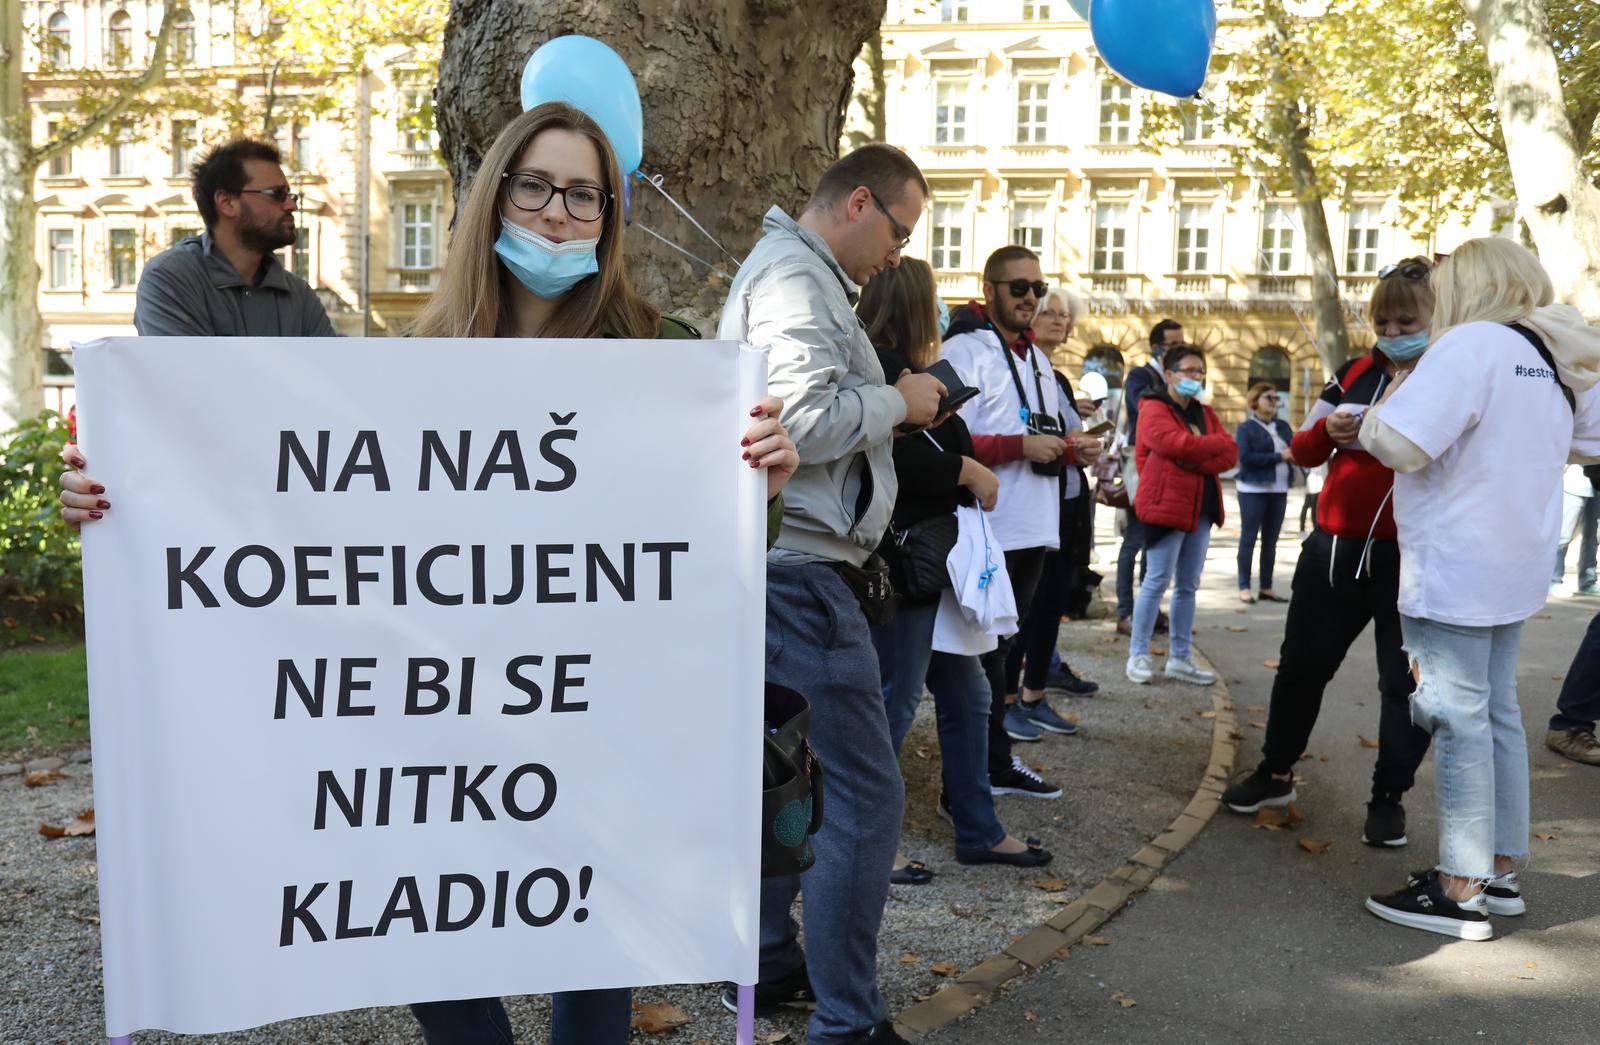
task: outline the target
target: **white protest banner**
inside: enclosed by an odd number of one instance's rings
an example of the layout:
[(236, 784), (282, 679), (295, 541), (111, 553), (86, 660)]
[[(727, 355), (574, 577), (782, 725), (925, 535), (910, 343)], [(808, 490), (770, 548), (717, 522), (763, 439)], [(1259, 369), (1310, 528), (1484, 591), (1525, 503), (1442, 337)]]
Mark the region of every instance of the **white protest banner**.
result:
[(107, 1031), (221, 1032), (324, 1011), (445, 999), (756, 977), (764, 608), (765, 477), (740, 460), (739, 440), (765, 387), (765, 354), (732, 343), (377, 339), (124, 339), (76, 348), (81, 446), (114, 508), (83, 534)]

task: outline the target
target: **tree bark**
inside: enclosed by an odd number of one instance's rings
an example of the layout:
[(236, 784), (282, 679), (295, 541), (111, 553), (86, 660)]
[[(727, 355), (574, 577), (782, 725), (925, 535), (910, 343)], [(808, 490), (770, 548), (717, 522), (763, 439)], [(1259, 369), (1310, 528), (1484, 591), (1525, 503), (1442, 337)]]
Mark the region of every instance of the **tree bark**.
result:
[[(500, 129), (520, 111), (519, 72), (537, 45), (556, 36), (577, 32), (603, 40), (626, 60), (639, 86), (644, 116), (643, 174), (661, 174), (663, 186), (736, 256), (742, 257), (761, 235), (761, 216), (775, 203), (795, 216), (825, 167), (836, 158), (853, 77), (852, 62), (883, 19), (885, 0), (835, 0), (823, 6), (793, 0), (711, 0), (690, 4), (651, 0), (452, 0), (435, 107), (442, 151), (454, 181), (458, 209), (481, 158)], [(637, 288), (658, 307), (702, 319), (715, 318), (727, 284), (718, 276), (636, 230), (627, 245)], [(653, 190), (634, 185), (633, 218), (731, 275), (735, 265)]]
[(1585, 174), (1578, 136), (1571, 122), (1551, 40), (1548, 16), (1543, 0), (1459, 0), (1486, 52), (1518, 204), (1518, 214), (1530, 230), (1542, 263), (1551, 276), (1559, 299), (1577, 306), (1590, 320), (1600, 320), (1600, 191)]

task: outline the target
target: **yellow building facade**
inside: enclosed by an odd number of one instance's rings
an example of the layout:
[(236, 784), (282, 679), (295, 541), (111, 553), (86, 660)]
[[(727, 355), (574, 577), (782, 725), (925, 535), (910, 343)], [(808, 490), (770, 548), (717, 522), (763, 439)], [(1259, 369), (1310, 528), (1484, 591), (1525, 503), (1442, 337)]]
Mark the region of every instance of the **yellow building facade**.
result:
[[(1287, 392), (1283, 415), (1297, 423), (1319, 392), (1326, 376), (1311, 339), (1310, 266), (1295, 201), (1230, 167), (1221, 128), (1206, 109), (1190, 102), (1177, 145), (1157, 150), (1141, 145), (1142, 118), (1149, 106), (1173, 101), (1126, 84), (1100, 61), (1088, 27), (1064, 0), (891, 0), (881, 32), (883, 131), (916, 160), (930, 183), (931, 203), (906, 252), (932, 262), (942, 297), (952, 305), (982, 296), (980, 271), (988, 254), (1004, 244), (1022, 243), (1039, 253), (1048, 282), (1072, 288), (1085, 307), (1073, 337), (1057, 352), (1057, 365), (1075, 381), (1087, 367), (1113, 378), (1147, 360), (1148, 330), (1163, 317), (1182, 323), (1188, 340), (1206, 350), (1214, 403), (1230, 425), (1245, 417), (1244, 393), (1255, 380), (1268, 380)], [(1459, 229), (1429, 240), (1398, 226), (1393, 199), (1356, 193), (1326, 209), (1354, 344), (1361, 351), (1374, 342), (1361, 317), (1380, 268), (1398, 258), (1446, 249), (1471, 231)], [(1218, 55), (1250, 45), (1255, 33), (1223, 6)], [(850, 130), (867, 130), (861, 98), (852, 106)], [(858, 63), (857, 86), (872, 82), (870, 62)]]
[[(330, 115), (283, 119), (272, 130), (291, 183), (300, 196), (297, 240), (279, 259), (316, 289), (338, 332), (348, 335), (394, 333), (421, 308), (441, 269), (451, 213), (450, 182), (430, 136), (402, 117), (427, 103), (433, 84), (409, 52), (393, 47), (371, 58), (366, 70), (345, 79)], [(35, 190), (47, 405), (63, 411), (72, 405), (71, 343), (131, 333), (135, 288), (146, 261), (178, 240), (204, 229), (190, 190), (188, 166), (197, 155), (230, 136), (220, 113), (177, 108), (113, 125), (107, 141), (93, 141), (39, 170)], [(23, 0), (26, 33), (52, 52), (54, 60), (42, 75), (40, 48), (28, 47), (29, 117), (35, 142), (49, 140), (73, 120), (74, 105), (94, 73), (142, 68), (148, 61), (152, 35), (161, 23), (163, 6), (145, 0)], [(268, 76), (245, 56), (263, 49), (252, 33), (271, 33), (274, 28), (241, 22), (237, 5), (196, 1), (177, 13), (167, 84), (222, 89), (259, 104), (268, 89)], [(293, 112), (297, 95), (323, 89), (286, 64), (272, 79), (276, 111)]]

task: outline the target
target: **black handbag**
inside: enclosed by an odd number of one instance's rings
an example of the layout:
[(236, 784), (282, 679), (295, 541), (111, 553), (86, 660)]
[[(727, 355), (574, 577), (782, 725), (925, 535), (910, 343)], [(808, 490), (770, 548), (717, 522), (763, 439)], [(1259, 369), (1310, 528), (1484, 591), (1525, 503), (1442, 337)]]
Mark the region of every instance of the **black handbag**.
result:
[(904, 529), (891, 528), (891, 544), (897, 569), (894, 581), (899, 591), (908, 599), (923, 602), (936, 598), (947, 588), (951, 587), (947, 560), (958, 539), (958, 522), (955, 513), (947, 513), (917, 522)]
[(820, 829), (823, 821), (823, 769), (809, 743), (809, 704), (798, 692), (769, 682), (765, 687), (764, 711), (765, 717), (763, 769), (761, 876), (767, 878), (800, 874), (816, 861), (809, 839)]
[(874, 553), (860, 567), (846, 562), (835, 561), (824, 563), (837, 573), (857, 600), (869, 625), (887, 624), (893, 617), (899, 605), (899, 595), (891, 581), (889, 565), (880, 554)]

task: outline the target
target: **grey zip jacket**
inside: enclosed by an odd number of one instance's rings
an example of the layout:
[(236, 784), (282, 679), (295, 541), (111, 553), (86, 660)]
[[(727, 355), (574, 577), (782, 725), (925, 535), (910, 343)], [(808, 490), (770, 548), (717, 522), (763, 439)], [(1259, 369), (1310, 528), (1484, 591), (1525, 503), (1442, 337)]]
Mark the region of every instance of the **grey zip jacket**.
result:
[(784, 565), (823, 560), (861, 565), (877, 548), (889, 522), (898, 489), (891, 455), (895, 427), (905, 421), (905, 400), (886, 381), (875, 352), (853, 310), (858, 289), (839, 266), (824, 240), (774, 206), (763, 219), (765, 234), (740, 268), (721, 316), (717, 339), (743, 341), (769, 350), (769, 394), (784, 401), (782, 420), (798, 448), (801, 465), (784, 489), (784, 518), (769, 561)]

